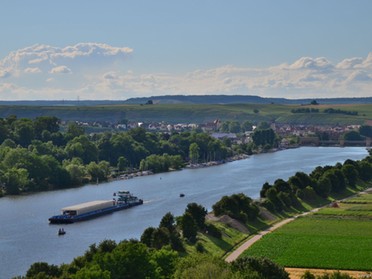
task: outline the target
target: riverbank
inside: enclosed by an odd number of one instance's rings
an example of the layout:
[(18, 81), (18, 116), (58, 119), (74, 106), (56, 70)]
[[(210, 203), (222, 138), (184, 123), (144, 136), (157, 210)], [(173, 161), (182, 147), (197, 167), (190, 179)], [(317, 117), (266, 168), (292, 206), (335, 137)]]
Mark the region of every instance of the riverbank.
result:
[(195, 163), (186, 165), (185, 168), (191, 168), (191, 169), (208, 167), (215, 166), (231, 162), (245, 159), (249, 158), (249, 155), (245, 154), (240, 154), (226, 159), (225, 160), (215, 161), (211, 161), (203, 163)]

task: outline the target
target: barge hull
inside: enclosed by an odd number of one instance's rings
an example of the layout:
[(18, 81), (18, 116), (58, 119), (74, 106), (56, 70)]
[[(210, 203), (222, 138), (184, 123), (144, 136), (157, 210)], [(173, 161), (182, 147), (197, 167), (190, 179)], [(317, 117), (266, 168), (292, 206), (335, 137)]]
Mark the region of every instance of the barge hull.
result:
[(117, 211), (123, 210), (131, 207), (143, 204), (143, 200), (138, 200), (140, 201), (129, 204), (121, 204), (102, 209), (100, 209), (78, 215), (72, 216), (64, 215), (60, 215), (52, 216), (49, 220), (50, 224), (69, 224), (77, 222), (84, 221), (91, 219)]

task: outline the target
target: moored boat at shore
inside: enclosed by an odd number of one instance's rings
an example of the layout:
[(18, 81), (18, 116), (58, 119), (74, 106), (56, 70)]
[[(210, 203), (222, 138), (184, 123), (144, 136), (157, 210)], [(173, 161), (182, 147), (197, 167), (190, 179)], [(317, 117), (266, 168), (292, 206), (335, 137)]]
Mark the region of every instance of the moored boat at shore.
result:
[(65, 224), (88, 220), (93, 218), (135, 206), (143, 204), (143, 200), (138, 198), (134, 196), (128, 191), (120, 191), (116, 193), (115, 192), (113, 200), (100, 200), (83, 203), (67, 207), (61, 209), (62, 213), (61, 215), (56, 215), (49, 218), (49, 222), (52, 224)]

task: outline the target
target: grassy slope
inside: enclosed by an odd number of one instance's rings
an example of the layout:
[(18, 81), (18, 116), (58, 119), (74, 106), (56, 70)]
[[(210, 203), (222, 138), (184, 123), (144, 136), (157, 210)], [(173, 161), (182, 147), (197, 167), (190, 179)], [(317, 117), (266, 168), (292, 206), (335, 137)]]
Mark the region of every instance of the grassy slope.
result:
[(321, 111), (325, 108), (331, 108), (358, 112), (358, 116), (352, 116), (340, 114), (335, 114), (313, 113), (312, 114), (300, 113), (292, 114), (291, 110), (297, 108), (302, 108), (307, 106), (293, 105), (261, 104), (234, 104), (226, 105), (208, 104), (204, 105), (196, 104), (157, 104), (155, 105), (117, 105), (83, 106), (79, 107), (69, 106), (40, 107), (34, 106), (0, 106), (0, 117), (6, 117), (12, 114), (17, 115), (19, 118), (26, 117), (32, 118), (43, 115), (52, 115), (64, 120), (98, 121), (96, 120), (116, 122), (123, 119), (127, 119), (131, 121), (159, 122), (164, 121), (174, 123), (180, 122), (184, 123), (189, 122), (203, 123), (217, 119), (223, 120), (232, 120), (243, 121), (248, 120), (257, 123), (263, 121), (282, 123), (313, 124), (363, 124), (367, 120), (372, 120), (372, 104), (362, 105), (327, 105), (311, 106), (317, 108)]
[(270, 234), (264, 236), (262, 240), (258, 242), (245, 252), (245, 255), (260, 256), (266, 256), (282, 265), (292, 267), (299, 267), (337, 269), (366, 270), (372, 270), (371, 264), (372, 260), (372, 218), (371, 214), (372, 194), (369, 195), (351, 199), (346, 203), (340, 203), (340, 208), (324, 208), (316, 214), (306, 217), (300, 218)]

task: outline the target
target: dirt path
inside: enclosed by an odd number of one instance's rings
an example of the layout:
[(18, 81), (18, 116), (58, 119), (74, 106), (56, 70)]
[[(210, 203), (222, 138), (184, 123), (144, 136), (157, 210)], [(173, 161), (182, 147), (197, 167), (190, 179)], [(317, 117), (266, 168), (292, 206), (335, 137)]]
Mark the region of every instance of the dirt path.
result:
[(243, 252), (260, 239), (262, 238), (262, 236), (267, 234), (288, 223), (296, 219), (297, 217), (302, 216), (318, 211), (321, 208), (317, 208), (307, 212), (303, 213), (299, 215), (297, 215), (291, 218), (285, 219), (274, 225), (266, 230), (260, 232), (256, 235), (249, 239), (236, 249), (230, 254), (226, 257), (225, 261), (230, 262), (231, 262), (238, 258)]
[(336, 270), (316, 269), (296, 268), (286, 268), (284, 269), (288, 272), (291, 279), (301, 279), (301, 277), (307, 270), (311, 272), (313, 274), (317, 276), (321, 276), (327, 273), (330, 274), (336, 271), (338, 271), (342, 273), (346, 273), (351, 276), (355, 278), (372, 278), (372, 276), (371, 272), (364, 271), (360, 271), (340, 270)]

